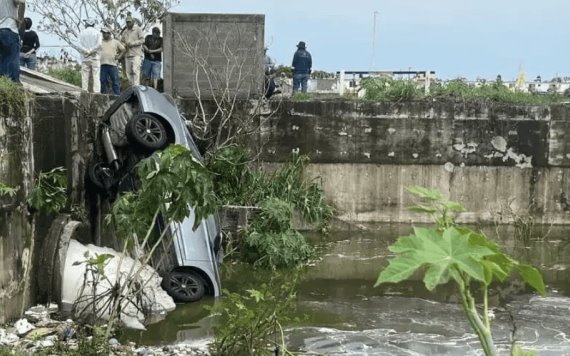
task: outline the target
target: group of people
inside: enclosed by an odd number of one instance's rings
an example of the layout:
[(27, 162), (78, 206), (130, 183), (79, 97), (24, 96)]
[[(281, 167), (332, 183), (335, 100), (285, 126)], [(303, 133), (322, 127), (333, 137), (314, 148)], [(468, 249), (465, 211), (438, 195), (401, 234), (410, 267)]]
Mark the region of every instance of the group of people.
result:
[[(24, 22), (25, 0), (0, 0), (0, 76), (5, 76), (18, 83), (20, 82), (20, 53), (21, 49), (20, 32), (21, 26)], [(36, 51), (34, 50), (32, 54)], [(31, 28), (31, 19), (30, 26)], [(39, 48), (39, 40), (38, 45)]]
[(83, 20), (85, 28), (80, 34), (77, 49), (81, 55), (81, 67), (82, 89), (87, 91), (90, 78), (93, 83), (93, 92), (120, 94), (119, 62), (124, 61), (124, 69), (129, 85), (140, 85), (141, 67), (143, 74), (143, 81), (157, 89), (162, 65), (162, 39), (159, 27), (152, 28), (152, 34), (145, 36), (143, 30), (137, 25), (132, 17), (128, 16), (126, 20), (126, 26), (120, 34), (118, 39), (114, 38), (111, 29), (103, 26), (100, 31), (95, 29), (96, 21), (92, 19)]

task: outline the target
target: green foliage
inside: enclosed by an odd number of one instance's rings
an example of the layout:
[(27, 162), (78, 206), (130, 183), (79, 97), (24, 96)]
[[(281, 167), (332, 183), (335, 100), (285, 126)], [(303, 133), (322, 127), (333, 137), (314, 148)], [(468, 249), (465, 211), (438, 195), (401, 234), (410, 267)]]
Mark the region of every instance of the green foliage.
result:
[(388, 78), (380, 77), (382, 78), (369, 77), (363, 79), (361, 83), (362, 87), (366, 90), (365, 98), (369, 100), (385, 101), (387, 100), (391, 101), (412, 100), (420, 98), (423, 92), (419, 89), (414, 81), (410, 80), (395, 80)]
[(1, 182), (0, 183), (0, 197), (8, 196), (9, 197), (14, 197), (19, 189), (17, 187), (15, 188), (8, 186), (5, 184)]
[(97, 255), (94, 257), (90, 257), (89, 251), (86, 251), (84, 255), (86, 259), (82, 261), (76, 261), (71, 265), (76, 266), (84, 264), (89, 266), (95, 270), (101, 277), (105, 277), (105, 266), (107, 261), (115, 256), (110, 254), (105, 254)]
[(289, 204), (276, 198), (270, 198), (260, 204), (261, 211), (255, 218), (252, 223), (248, 228), (242, 241), (240, 248), (241, 255), (244, 260), (260, 267), (274, 269), (285, 268), (299, 266), (305, 263), (315, 256), (315, 251), (313, 247), (308, 244), (304, 236), (291, 228), (292, 209)]
[(208, 170), (197, 160), (193, 157), (191, 151), (180, 145), (172, 145), (161, 152), (157, 152), (152, 156), (140, 161), (137, 165), (137, 175), (141, 178), (139, 188), (134, 192), (129, 192), (120, 196), (113, 204), (111, 214), (106, 217), (106, 222), (114, 224), (118, 236), (125, 239), (134, 236), (143, 237), (152, 230), (158, 216), (167, 217), (169, 221), (180, 222), (189, 216), (192, 208), (195, 214), (195, 227), (206, 217), (215, 211), (216, 203), (213, 188), (212, 178)]
[(248, 289), (246, 293), (224, 290), (224, 297), (209, 310), (220, 315), (214, 327), (215, 339), (210, 346), (210, 352), (214, 355), (273, 355), (275, 347), (279, 346), (282, 352), (285, 352), (284, 339), (281, 325), (290, 321), (290, 315), (296, 301), (296, 287), (298, 279), (298, 273), (294, 273), (293, 277), (289, 276), (274, 275), (268, 283), (263, 283), (255, 289)]
[(291, 100), (296, 101), (300, 101), (309, 100), (311, 97), (310, 93), (296, 92), (292, 94), (291, 99)]
[(507, 87), (500, 81), (485, 83), (477, 86), (472, 85), (461, 79), (452, 80), (445, 83), (437, 82), (433, 82), (430, 87), (430, 94), (426, 96), (421, 88), (412, 80), (396, 80), (389, 78), (369, 77), (363, 79), (361, 83), (362, 87), (366, 90), (365, 98), (369, 100), (380, 101), (395, 101), (425, 99), (430, 99), (444, 97), (459, 99), (463, 101), (491, 101), (503, 103), (517, 104), (546, 105), (558, 103), (563, 99), (563, 96), (556, 94), (550, 94), (544, 95), (518, 91)]
[(38, 177), (34, 186), (29, 193), (26, 199), (26, 203), (32, 208), (47, 213), (59, 213), (63, 208), (64, 210), (67, 200), (67, 179), (65, 173), (65, 169), (61, 167), (57, 167), (47, 172), (41, 172)]
[[(401, 237), (388, 249), (396, 255), (390, 259), (389, 264), (379, 275), (376, 286), (385, 283), (397, 283), (409, 278), (418, 271), (424, 272), (423, 280), (427, 289), (432, 290), (437, 286), (452, 281), (456, 284), (467, 319), (478, 336), (484, 351), (488, 355), (495, 354), (488, 312), (487, 294), (492, 282), (503, 282), (513, 271), (517, 271), (520, 278), (542, 295), (546, 293), (544, 283), (540, 272), (531, 266), (520, 263), (502, 252), (497, 244), (489, 239), (481, 232), (477, 232), (467, 227), (457, 226), (453, 216), (447, 215), (448, 211), (462, 211), (460, 204), (443, 199), (439, 192), (418, 186), (407, 189), (413, 194), (428, 203), (415, 210), (424, 212), (433, 217), (436, 225), (433, 229), (415, 228), (413, 235)], [(483, 309), (481, 313), (477, 310), (472, 290), (477, 283), (483, 291)]]
[(82, 81), (81, 76), (81, 72), (79, 67), (72, 68), (67, 66), (66, 68), (56, 69), (50, 69), (47, 74), (55, 78), (71, 84), (76, 86), (81, 87), (81, 83)]
[(464, 211), (464, 209), (462, 205), (456, 202), (444, 199), (439, 191), (419, 186), (412, 186), (406, 188), (410, 193), (424, 201), (422, 203), (409, 207), (409, 210), (427, 214), (431, 216), (435, 221), (437, 225), (446, 228), (455, 225), (455, 218), (457, 213)]
[(28, 99), (28, 95), (21, 85), (16, 83), (4, 76), (0, 76), (0, 116), (8, 118), (15, 118), (19, 119), (25, 117), (26, 113), (26, 100)]
[(306, 180), (303, 173), (310, 159), (304, 155), (292, 154), (290, 160), (273, 173), (261, 172), (255, 172), (248, 167), (249, 160), (245, 151), (238, 146), (233, 145), (221, 148), (209, 163), (208, 167), (214, 175), (214, 188), (221, 204), (228, 205), (256, 206), (269, 197), (274, 197), (290, 203), (301, 213), (304, 219), (310, 223), (317, 223), (326, 224), (333, 214), (333, 209), (325, 200), (322, 185), (316, 180)]
[(561, 96), (554, 94), (542, 95), (512, 90), (499, 81), (489, 83), (485, 83), (479, 86), (470, 85), (464, 81), (456, 79), (445, 84), (447, 85), (434, 86), (430, 96), (434, 97), (443, 96), (455, 97), (464, 100), (469, 100), (473, 101), (488, 100), (505, 103), (518, 104), (552, 104), (560, 101)]

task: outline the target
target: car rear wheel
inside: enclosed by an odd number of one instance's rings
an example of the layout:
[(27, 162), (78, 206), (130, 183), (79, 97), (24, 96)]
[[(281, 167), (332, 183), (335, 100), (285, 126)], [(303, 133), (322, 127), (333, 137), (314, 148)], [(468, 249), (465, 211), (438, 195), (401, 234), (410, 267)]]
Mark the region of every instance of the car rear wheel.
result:
[(146, 151), (154, 151), (163, 148), (167, 142), (167, 132), (164, 126), (160, 120), (154, 116), (147, 114), (140, 114), (128, 121), (125, 130), (126, 135), (130, 143), (136, 147)]
[(200, 300), (205, 295), (206, 287), (206, 283), (202, 277), (197, 272), (190, 270), (184, 271), (171, 271), (166, 281), (166, 290), (168, 294), (172, 296), (175, 301), (182, 302), (192, 302)]

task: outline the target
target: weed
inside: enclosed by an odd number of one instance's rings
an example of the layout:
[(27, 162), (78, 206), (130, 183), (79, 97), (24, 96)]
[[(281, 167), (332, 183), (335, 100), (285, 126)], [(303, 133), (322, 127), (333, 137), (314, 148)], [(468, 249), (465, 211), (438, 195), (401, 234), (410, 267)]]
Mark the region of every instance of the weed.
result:
[(296, 300), (296, 290), (300, 272), (296, 270), (292, 273), (280, 274), (273, 274), (269, 282), (263, 283), (255, 289), (250, 289), (243, 293), (238, 293), (224, 290), (224, 297), (219, 303), (209, 308), (212, 312), (220, 314), (214, 327), (215, 335), (215, 340), (210, 346), (210, 350), (213, 355), (268, 355), (279, 354), (275, 351), (278, 347), (282, 352), (287, 353), (284, 343), (282, 325), (291, 321), (290, 315)]
[(67, 179), (64, 173), (65, 169), (61, 167), (57, 167), (47, 172), (41, 172), (38, 176), (36, 183), (29, 193), (26, 199), (27, 204), (33, 209), (45, 212), (46, 213), (58, 213), (65, 207), (67, 200)]
[(50, 69), (47, 74), (55, 78), (60, 80), (71, 84), (75, 86), (81, 87), (82, 82), (80, 68), (62, 68), (60, 69)]
[(25, 117), (26, 113), (26, 102), (28, 98), (27, 92), (23, 88), (23, 87), (4, 76), (0, 76), (0, 115), (4, 117), (21, 118)]

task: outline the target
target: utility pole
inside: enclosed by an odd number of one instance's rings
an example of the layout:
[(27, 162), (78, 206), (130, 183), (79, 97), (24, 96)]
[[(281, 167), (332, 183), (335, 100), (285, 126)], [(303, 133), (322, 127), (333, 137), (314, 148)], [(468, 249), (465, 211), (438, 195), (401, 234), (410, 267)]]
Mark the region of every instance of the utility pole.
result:
[(370, 70), (373, 70), (374, 66), (375, 52), (376, 32), (376, 28), (377, 16), (379, 13), (378, 11), (374, 11), (373, 16), (373, 22), (372, 41), (372, 48), (371, 61)]

